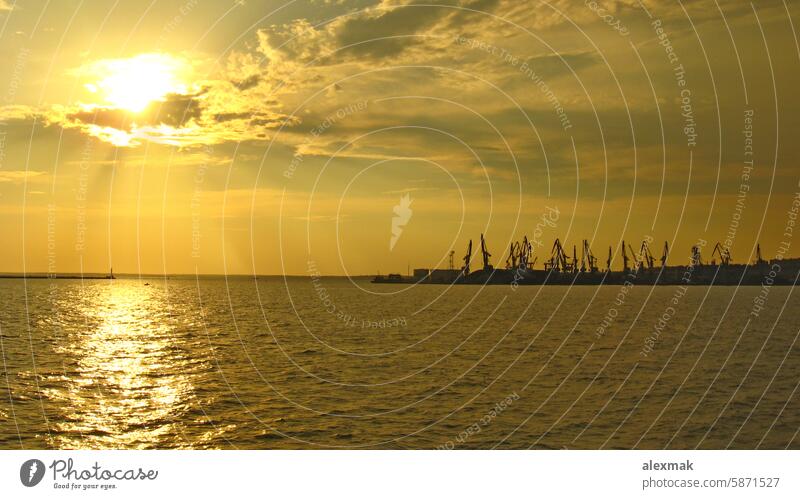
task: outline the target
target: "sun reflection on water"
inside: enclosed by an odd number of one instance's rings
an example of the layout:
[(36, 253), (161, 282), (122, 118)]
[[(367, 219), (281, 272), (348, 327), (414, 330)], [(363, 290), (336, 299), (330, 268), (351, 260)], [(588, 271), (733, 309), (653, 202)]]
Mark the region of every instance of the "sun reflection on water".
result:
[(86, 327), (66, 338), (60, 350), (65, 362), (70, 362), (75, 372), (65, 377), (60, 389), (65, 413), (55, 419), (54, 446), (64, 448), (145, 448), (163, 446), (164, 440), (182, 440), (181, 429), (176, 425), (195, 397), (196, 376), (191, 373), (191, 354), (176, 337), (189, 332), (178, 330), (170, 316), (166, 290), (155, 286), (144, 287), (136, 281), (118, 282), (89, 285), (80, 306)]

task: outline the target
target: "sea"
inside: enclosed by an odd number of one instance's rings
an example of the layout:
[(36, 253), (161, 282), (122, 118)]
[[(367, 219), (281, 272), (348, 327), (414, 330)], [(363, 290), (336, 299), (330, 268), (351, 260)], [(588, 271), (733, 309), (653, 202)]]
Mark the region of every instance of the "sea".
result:
[(17, 449), (755, 449), (800, 448), (800, 344), (800, 298), (792, 287), (660, 286), (516, 286), (373, 284), (364, 277), (125, 276), (110, 280), (0, 278), (0, 449)]

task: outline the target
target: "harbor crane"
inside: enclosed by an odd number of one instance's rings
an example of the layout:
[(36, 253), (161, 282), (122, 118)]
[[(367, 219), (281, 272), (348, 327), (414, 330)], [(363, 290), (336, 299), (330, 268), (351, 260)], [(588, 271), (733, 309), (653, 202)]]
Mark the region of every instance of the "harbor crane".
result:
[(607, 272), (610, 272), (611, 270), (612, 254), (612, 246), (609, 246), (608, 256), (607, 260), (607, 264), (606, 268)]
[(491, 255), (488, 251), (485, 240), (483, 234), (481, 234), (481, 251), (483, 259), (483, 270), (493, 270), (493, 266), (489, 263), (489, 259)]
[(691, 266), (695, 267), (698, 266), (702, 266), (703, 264), (700, 249), (697, 245), (692, 246), (691, 253)]
[(506, 269), (512, 269), (517, 267), (517, 259), (521, 256), (520, 243), (516, 242), (512, 242), (509, 250), (509, 254), (506, 260)]
[(633, 250), (629, 242), (628, 244), (628, 248), (630, 255), (631, 260), (632, 260), (634, 265), (633, 269), (637, 272), (639, 271), (642, 266), (642, 262), (638, 259), (636, 254)]
[(628, 272), (630, 268), (629, 266), (629, 262), (630, 258), (628, 256), (626, 250), (626, 245), (624, 240), (622, 240), (622, 245), (623, 267), (623, 271)]
[(720, 264), (725, 266), (729, 265), (731, 260), (731, 256), (729, 250), (721, 245), (719, 242), (717, 242), (712, 252), (712, 264), (715, 264), (715, 260), (713, 260), (715, 254), (719, 256), (720, 260)]
[(581, 257), (581, 261), (580, 272), (586, 272), (587, 269), (586, 264), (586, 254), (585, 250), (586, 246), (586, 240), (583, 240)]
[(756, 252), (756, 265), (763, 265), (767, 263), (762, 257), (760, 246), (760, 243), (757, 243)]
[(531, 261), (532, 251), (532, 246), (530, 242), (527, 238), (528, 237), (524, 235), (521, 247), (519, 248), (520, 254), (519, 253), (520, 265), (521, 268), (532, 268), (536, 260)]
[(463, 275), (469, 275), (473, 244), (470, 238), (468, 245), (467, 253), (463, 258), (464, 264), (463, 271)]
[(544, 264), (545, 270), (553, 270), (565, 272), (571, 270), (571, 266), (569, 262), (569, 258), (563, 248), (559, 239), (556, 239), (552, 247), (550, 260)]
[(664, 245), (663, 252), (661, 258), (661, 264), (662, 268), (666, 267), (666, 263), (668, 256), (669, 249), (667, 240), (666, 242), (665, 240)]
[(653, 269), (654, 265), (655, 259), (650, 250), (646, 240), (644, 240), (640, 248), (640, 259), (647, 263), (648, 269)]
[(577, 252), (576, 245), (573, 245), (573, 252), (572, 265), (572, 269), (571, 267), (572, 272), (576, 272), (578, 271), (578, 267)]
[(533, 251), (531, 244), (526, 235), (521, 242), (514, 242), (510, 245), (509, 254), (506, 260), (506, 269), (532, 269), (536, 259), (532, 261), (531, 259)]
[(591, 251), (590, 246), (588, 240), (584, 239), (582, 247), (581, 268), (581, 272), (586, 272), (587, 270), (590, 272), (598, 272), (597, 260)]

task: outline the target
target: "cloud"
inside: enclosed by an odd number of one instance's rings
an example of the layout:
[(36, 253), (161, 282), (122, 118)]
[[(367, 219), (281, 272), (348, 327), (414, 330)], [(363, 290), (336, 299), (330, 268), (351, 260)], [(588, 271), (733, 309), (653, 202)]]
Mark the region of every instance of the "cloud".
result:
[(163, 101), (151, 103), (142, 113), (133, 113), (125, 109), (119, 108), (98, 106), (66, 109), (58, 121), (67, 126), (76, 126), (92, 124), (104, 127), (110, 127), (129, 132), (134, 129), (141, 126), (157, 126), (164, 125), (176, 128), (181, 128), (202, 117), (203, 113), (199, 94), (182, 95), (178, 94), (168, 94)]
[[(125, 60), (96, 61), (74, 71), (92, 85), (115, 97), (118, 102), (102, 102), (100, 91), (82, 103), (38, 109), (19, 106), (0, 108), (0, 119), (42, 118), (48, 124), (75, 130), (118, 146), (134, 147), (147, 141), (184, 147), (246, 141), (268, 141), (281, 129), (278, 140), (307, 154), (328, 155), (350, 140), (379, 127), (427, 124), (463, 132), (464, 139), (486, 149), (493, 140), (483, 127), (473, 127), (466, 123), (477, 118), (468, 111), (451, 106), (438, 114), (430, 113), (431, 102), (398, 102), (396, 108), (375, 108), (340, 121), (312, 143), (304, 139), (314, 127), (349, 103), (406, 94), (454, 100), (492, 117), (515, 112), (514, 105), (483, 79), (511, 93), (521, 107), (551, 118), (553, 106), (521, 70), (493, 51), (502, 50), (524, 62), (558, 96), (558, 102), (572, 114), (589, 106), (571, 73), (601, 74), (605, 60), (572, 35), (567, 46), (554, 54), (509, 20), (529, 30), (560, 29), (570, 18), (584, 27), (595, 26), (600, 34), (610, 35), (601, 18), (581, 1), (553, 0), (534, 9), (524, 2), (505, 0), (447, 0), (431, 6), (429, 0), (383, 0), (369, 8), (350, 12), (317, 26), (304, 17), (258, 30), (255, 49), (234, 51), (216, 69), (200, 78), (201, 68), (215, 67), (201, 57), (146, 53), (130, 59), (144, 65), (158, 63), (183, 74), (184, 89), (170, 81), (170, 90), (136, 113), (124, 108), (125, 95), (115, 95), (119, 67), (138, 69)], [(592, 80), (593, 107), (621, 106), (606, 73), (605, 80)], [(663, 19), (685, 17), (679, 5), (663, 0), (642, 0), (645, 7)], [(361, 143), (342, 153), (365, 158), (392, 157), (389, 145)], [(641, 8), (639, 0), (609, 0), (601, 4), (617, 17)], [(696, 16), (719, 15), (709, 0), (690, 0), (683, 3)], [(430, 143), (402, 143), (410, 156), (425, 156)], [(727, 15), (749, 15), (732, 0), (719, 0)], [(484, 44), (492, 50), (456, 42), (464, 36)], [(505, 130), (513, 143), (517, 134), (528, 136), (529, 131)], [(626, 100), (636, 102), (629, 90)], [(444, 115), (450, 123), (440, 121)]]
[[(383, 0), (375, 6), (344, 15), (317, 27), (304, 18), (258, 30), (256, 50), (232, 52), (214, 73), (198, 78), (199, 68), (209, 67), (201, 58), (166, 54), (141, 54), (132, 58), (94, 61), (74, 70), (92, 92), (83, 103), (37, 110), (5, 108), (2, 112), (18, 120), (40, 115), (46, 123), (78, 131), (117, 146), (134, 147), (147, 141), (184, 147), (244, 141), (264, 141), (273, 138), (272, 131), (282, 127), (281, 140), (299, 148), (304, 134), (348, 102), (400, 93), (452, 97), (452, 85), (460, 85), (459, 78), (470, 80), (460, 87), (459, 99), (478, 99), (482, 106), (497, 106), (497, 99), (482, 99), (487, 89), (466, 74), (488, 75), (501, 85), (508, 79), (521, 79), (519, 71), (499, 58), (455, 44), (456, 36), (475, 30), (490, 44), (506, 44), (535, 69), (541, 78), (552, 80), (575, 70), (593, 67), (598, 58), (587, 52), (531, 55), (520, 35), (491, 13), (523, 22), (529, 14), (508, 0), (452, 0), (433, 6), (425, 0)], [(365, 114), (343, 121), (312, 146), (306, 144), (306, 153), (326, 154), (362, 131), (388, 122)], [(132, 113), (130, 104), (141, 103), (138, 86), (130, 86), (130, 73), (157, 66), (163, 85), (151, 89), (156, 97), (149, 105)], [(424, 103), (413, 103), (406, 121), (426, 116)], [(412, 66), (440, 66), (457, 70), (395, 70), (391, 67)], [(376, 152), (353, 148), (346, 153), (372, 158)], [(175, 78), (164, 78), (163, 71), (175, 72)], [(542, 99), (533, 92), (526, 100)], [(537, 18), (547, 8), (535, 9)], [(367, 75), (349, 79), (362, 71)]]
[(28, 119), (36, 115), (37, 113), (35, 109), (29, 106), (23, 105), (8, 105), (0, 107), (0, 121), (11, 121)]
[(133, 113), (125, 109), (99, 106), (55, 106), (42, 112), (41, 116), (47, 125), (60, 126), (66, 129), (75, 129), (118, 147), (134, 147), (146, 142), (183, 147), (191, 147), (254, 140), (261, 141), (269, 139), (268, 131), (285, 123), (291, 124), (298, 120), (279, 113), (255, 109), (251, 112), (236, 112), (220, 113), (207, 107), (204, 101), (189, 95), (173, 95), (163, 102), (151, 104), (143, 113)]
[(388, 7), (385, 2), (378, 8), (368, 10), (364, 15), (343, 17), (341, 22), (333, 23), (332, 28), (333, 37), (338, 46), (344, 47), (344, 52), (351, 56), (358, 57), (383, 58), (395, 56), (412, 46), (425, 41), (419, 39), (409, 38), (434, 26), (447, 14), (447, 9), (427, 6), (423, 8), (416, 4), (424, 2), (413, 2), (398, 8)]
[(596, 53), (590, 52), (580, 52), (576, 53), (568, 53), (540, 55), (527, 58), (526, 62), (541, 78), (551, 81), (560, 76), (567, 75), (571, 75), (571, 70), (577, 72), (581, 70), (595, 65), (601, 62), (601, 58)]
[(21, 183), (26, 181), (33, 181), (31, 180), (41, 181), (45, 180), (48, 175), (48, 172), (27, 170), (14, 170), (10, 171), (6, 170), (0, 170), (0, 183)]
[[(84, 85), (91, 91), (88, 95), (94, 102), (81, 102), (71, 105), (57, 105), (37, 110), (4, 108), (1, 115), (16, 119), (24, 119), (35, 115), (50, 125), (76, 130), (119, 147), (133, 147), (148, 142), (184, 147), (216, 144), (231, 141), (265, 140), (269, 138), (268, 130), (298, 121), (279, 112), (276, 100), (266, 95), (264, 88), (258, 88), (261, 77), (252, 66), (252, 57), (240, 54), (233, 55), (229, 63), (229, 68), (206, 80), (200, 80), (188, 69), (191, 65), (178, 56), (164, 54), (152, 55), (144, 54), (132, 58), (106, 61), (97, 61), (72, 71), (88, 82)], [(161, 77), (168, 84), (162, 87), (169, 90), (161, 95), (160, 88), (144, 88), (154, 95), (143, 108), (139, 108), (139, 89), (114, 71), (120, 70), (122, 76), (152, 60), (159, 62), (159, 72), (165, 61), (185, 72), (181, 80)], [(102, 84), (102, 94), (92, 78), (99, 70)], [(193, 84), (180, 84), (182, 80), (194, 80)], [(119, 79), (120, 89), (114, 86)], [(124, 104), (134, 103), (135, 107)]]
[(437, 39), (452, 38), (454, 33), (462, 31), (474, 21), (487, 22), (493, 19), (487, 14), (503, 3), (502, 0), (452, 0), (433, 5), (427, 0), (383, 0), (376, 5), (353, 13), (345, 14), (325, 24), (314, 26), (306, 19), (298, 19), (282, 25), (275, 25), (259, 30), (259, 50), (266, 58), (267, 69), (278, 74), (281, 67), (296, 70), (307, 65), (316, 67), (352, 63), (367, 65), (376, 61), (390, 61), (404, 55), (411, 59), (425, 58), (424, 53), (408, 54), (414, 48), (419, 48), (430, 56), (438, 49)]
[(11, 11), (14, 7), (7, 2), (7, 0), (0, 0), (0, 12)]

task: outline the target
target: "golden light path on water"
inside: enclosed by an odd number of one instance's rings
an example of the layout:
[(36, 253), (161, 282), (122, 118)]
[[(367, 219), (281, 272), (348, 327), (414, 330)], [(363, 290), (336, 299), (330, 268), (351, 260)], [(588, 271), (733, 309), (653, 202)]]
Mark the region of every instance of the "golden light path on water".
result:
[(195, 396), (194, 377), (187, 372), (190, 362), (189, 354), (182, 349), (174, 334), (174, 321), (169, 318), (169, 306), (165, 289), (152, 286), (144, 286), (137, 282), (115, 282), (85, 287), (80, 310), (87, 326), (71, 334), (58, 350), (66, 359), (75, 359), (77, 375), (65, 376), (62, 389), (56, 388), (46, 395), (62, 399), (64, 414), (52, 419), (54, 447), (78, 448), (144, 448), (158, 445), (180, 433), (178, 425), (183, 412)]

